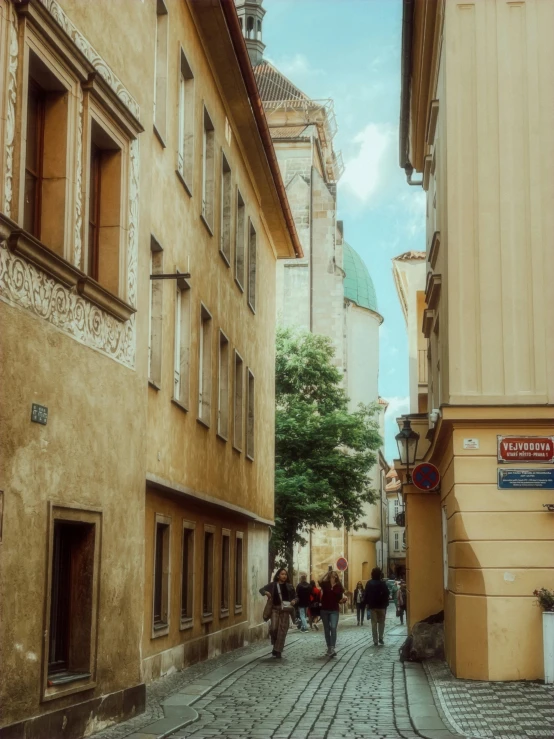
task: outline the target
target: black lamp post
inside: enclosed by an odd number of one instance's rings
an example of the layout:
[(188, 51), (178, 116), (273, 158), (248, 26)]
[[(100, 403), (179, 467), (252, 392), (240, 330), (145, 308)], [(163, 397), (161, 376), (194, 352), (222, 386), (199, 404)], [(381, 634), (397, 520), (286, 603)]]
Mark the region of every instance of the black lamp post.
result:
[(414, 466), (419, 438), (419, 434), (411, 429), (411, 423), (409, 419), (405, 417), (403, 427), (395, 437), (398, 447), (400, 460), (406, 467), (406, 483), (411, 485), (412, 479), (410, 473), (410, 466)]

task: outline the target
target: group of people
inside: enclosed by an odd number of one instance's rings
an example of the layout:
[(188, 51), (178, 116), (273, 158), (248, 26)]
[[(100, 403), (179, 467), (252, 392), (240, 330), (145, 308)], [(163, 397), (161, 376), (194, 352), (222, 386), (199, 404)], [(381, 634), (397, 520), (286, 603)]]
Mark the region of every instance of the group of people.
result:
[[(339, 615), (339, 606), (347, 601), (339, 575), (336, 571), (328, 571), (319, 582), (319, 588), (314, 581), (308, 582), (306, 575), (302, 575), (296, 588), (291, 584), (287, 570), (283, 567), (277, 571), (272, 581), (259, 590), (267, 599), (263, 618), (270, 622), (270, 635), (273, 647), (272, 655), (280, 660), (291, 619), (298, 609), (301, 630), (305, 632), (310, 628), (318, 629), (318, 620), (323, 623), (327, 650), (326, 655), (333, 658), (336, 654), (336, 644)], [(395, 582), (391, 592), (379, 568), (374, 568), (365, 588), (360, 580), (353, 594), (353, 603), (356, 607), (358, 625), (363, 624), (366, 611), (368, 620), (371, 620), (373, 641), (375, 646), (384, 644), (384, 631), (387, 609), (392, 596), (402, 625), (406, 608), (406, 587), (404, 581)]]

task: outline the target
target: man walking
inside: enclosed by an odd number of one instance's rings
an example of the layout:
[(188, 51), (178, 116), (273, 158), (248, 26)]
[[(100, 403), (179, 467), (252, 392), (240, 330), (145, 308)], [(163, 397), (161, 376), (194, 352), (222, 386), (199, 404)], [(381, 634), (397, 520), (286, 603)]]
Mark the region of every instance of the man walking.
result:
[(307, 610), (310, 605), (310, 598), (312, 591), (312, 586), (307, 580), (307, 576), (304, 574), (300, 574), (300, 581), (297, 586), (296, 591), (298, 602), (298, 609), (301, 622), (301, 631), (304, 632), (308, 631)]
[(389, 591), (386, 583), (382, 578), (382, 571), (378, 568), (374, 568), (371, 573), (371, 579), (366, 584), (364, 600), (366, 606), (371, 612), (371, 619), (373, 642), (375, 646), (384, 644), (384, 631), (387, 608), (389, 603)]

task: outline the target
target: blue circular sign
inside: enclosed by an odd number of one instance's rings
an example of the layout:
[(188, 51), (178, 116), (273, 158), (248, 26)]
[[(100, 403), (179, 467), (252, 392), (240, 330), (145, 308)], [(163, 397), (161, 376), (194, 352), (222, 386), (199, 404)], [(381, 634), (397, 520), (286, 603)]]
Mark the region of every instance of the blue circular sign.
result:
[(430, 491), (435, 489), (440, 483), (440, 473), (436, 466), (430, 463), (421, 463), (415, 467), (412, 473), (412, 481), (415, 487), (423, 491)]

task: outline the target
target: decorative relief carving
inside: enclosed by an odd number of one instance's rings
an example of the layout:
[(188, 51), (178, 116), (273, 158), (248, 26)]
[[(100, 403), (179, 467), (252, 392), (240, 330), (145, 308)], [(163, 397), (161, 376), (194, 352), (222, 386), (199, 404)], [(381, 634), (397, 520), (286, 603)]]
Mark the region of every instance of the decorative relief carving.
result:
[(28, 310), (57, 327), (77, 340), (105, 354), (130, 368), (134, 368), (135, 360), (135, 315), (123, 324), (71, 290), (67, 288), (22, 258), (10, 252), (4, 239), (0, 244), (0, 299)]
[(6, 136), (5, 140), (6, 152), (6, 166), (4, 178), (4, 197), (3, 212), (10, 218), (11, 213), (13, 194), (13, 169), (15, 122), (15, 113), (17, 89), (18, 45), (18, 21), (17, 16), (11, 8), (11, 21), (9, 29), (9, 47), (8, 70), (6, 125)]
[(77, 134), (76, 169), (75, 204), (75, 220), (74, 243), (74, 265), (81, 270), (82, 246), (82, 151), (84, 143), (83, 140), (83, 94), (81, 89), (79, 89), (78, 127)]
[(64, 12), (56, 0), (40, 0), (41, 4), (45, 7), (53, 18), (88, 60), (95, 68), (100, 75), (111, 88), (123, 103), (132, 113), (137, 120), (139, 119), (139, 105), (126, 89), (119, 79), (108, 66), (102, 58), (82, 35)]
[(129, 235), (127, 253), (128, 262), (127, 267), (128, 290), (127, 297), (127, 302), (136, 309), (137, 293), (138, 244), (139, 191), (139, 144), (138, 140), (132, 140), (130, 146), (129, 189), (129, 218), (128, 231)]

